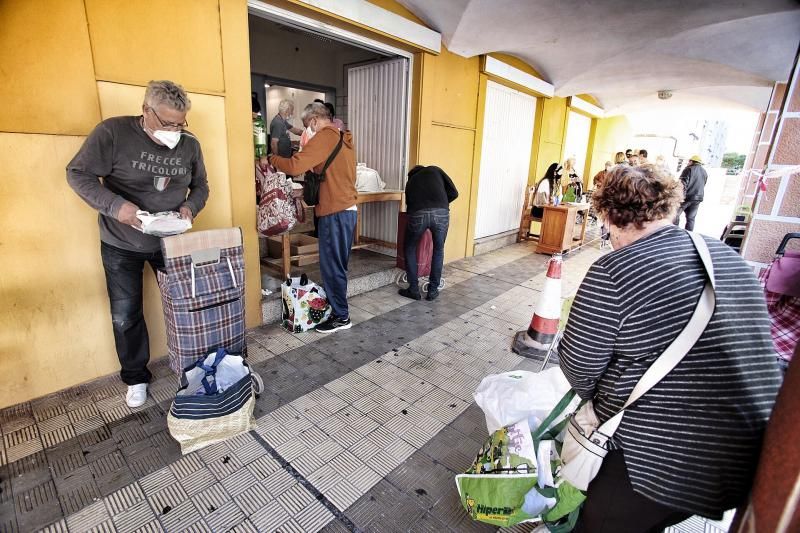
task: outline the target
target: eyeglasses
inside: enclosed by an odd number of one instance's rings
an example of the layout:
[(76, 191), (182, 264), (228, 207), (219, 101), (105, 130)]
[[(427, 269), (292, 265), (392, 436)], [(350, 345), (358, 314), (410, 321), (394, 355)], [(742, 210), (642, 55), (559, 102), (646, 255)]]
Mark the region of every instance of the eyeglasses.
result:
[(184, 120), (183, 123), (178, 124), (178, 123), (167, 122), (162, 120), (153, 108), (148, 106), (148, 109), (152, 112), (159, 124), (161, 128), (182, 129), (188, 127), (188, 121)]

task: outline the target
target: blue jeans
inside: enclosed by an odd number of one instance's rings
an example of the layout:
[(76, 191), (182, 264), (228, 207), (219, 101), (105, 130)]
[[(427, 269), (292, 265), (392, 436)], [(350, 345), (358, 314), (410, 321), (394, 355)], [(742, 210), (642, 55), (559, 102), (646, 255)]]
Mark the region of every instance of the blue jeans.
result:
[(418, 275), (418, 267), (416, 257), (417, 245), (426, 230), (430, 229), (433, 240), (433, 251), (431, 263), (430, 282), (429, 292), (438, 293), (443, 266), (444, 252), (444, 246), (449, 226), (449, 210), (444, 208), (432, 208), (419, 210), (408, 214), (404, 245), (405, 262), (409, 289), (413, 292), (419, 292)]
[(341, 319), (349, 319), (349, 311), (347, 301), (347, 271), (350, 253), (353, 242), (357, 216), (357, 211), (342, 211), (319, 218), (317, 227), (319, 242), (320, 264), (323, 285), (334, 314)]
[(101, 242), (101, 254), (106, 280), (116, 349), (121, 368), (120, 376), (123, 382), (129, 385), (148, 383), (152, 375), (147, 367), (149, 360), (149, 337), (143, 314), (143, 274), (145, 261), (149, 263), (153, 271), (164, 268), (164, 261), (160, 251), (149, 253), (124, 250)]

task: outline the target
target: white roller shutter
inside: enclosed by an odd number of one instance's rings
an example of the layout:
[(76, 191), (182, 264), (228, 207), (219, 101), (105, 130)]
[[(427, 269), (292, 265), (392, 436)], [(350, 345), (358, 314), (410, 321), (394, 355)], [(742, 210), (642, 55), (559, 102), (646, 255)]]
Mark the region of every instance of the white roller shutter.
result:
[[(377, 63), (373, 63), (348, 69), (348, 125), (354, 136), (357, 160), (378, 171), (388, 189), (403, 189), (405, 182), (405, 165), (408, 86), (408, 60), (403, 57)], [(396, 202), (366, 204), (362, 206), (361, 232), (363, 236), (387, 242), (395, 242), (397, 233), (397, 218), (400, 205)]]
[(519, 228), (520, 219), (528, 178), (536, 105), (536, 98), (488, 80), (487, 86), (478, 192), (475, 238), (491, 236)]

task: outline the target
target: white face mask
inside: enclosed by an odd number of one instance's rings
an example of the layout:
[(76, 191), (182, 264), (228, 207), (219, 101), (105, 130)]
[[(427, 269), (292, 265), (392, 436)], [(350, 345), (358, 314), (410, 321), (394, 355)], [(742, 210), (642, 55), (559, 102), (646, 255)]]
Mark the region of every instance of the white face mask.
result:
[(170, 149), (174, 149), (180, 141), (182, 131), (155, 130), (153, 133), (153, 137), (154, 137), (159, 141)]

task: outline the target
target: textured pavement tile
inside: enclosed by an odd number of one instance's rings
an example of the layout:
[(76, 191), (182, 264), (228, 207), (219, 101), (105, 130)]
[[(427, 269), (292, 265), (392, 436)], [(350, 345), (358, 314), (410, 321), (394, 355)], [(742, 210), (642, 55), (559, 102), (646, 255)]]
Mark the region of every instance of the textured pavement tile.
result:
[(192, 497), (191, 500), (199, 510), (202, 516), (206, 516), (220, 508), (225, 503), (231, 500), (230, 496), (225, 492), (224, 488), (220, 483), (216, 483), (207, 489)]
[(215, 511), (204, 517), (205, 522), (215, 531), (226, 531), (238, 524), (244, 521), (245, 517), (241, 510), (234, 502), (230, 501), (223, 504)]
[(143, 501), (121, 513), (113, 516), (112, 520), (118, 532), (119, 533), (130, 533), (136, 530), (144, 524), (148, 523), (155, 519), (155, 515), (149, 504)]
[(284, 524), (289, 521), (290, 517), (289, 513), (283, 508), (277, 500), (273, 500), (265, 505), (262, 509), (251, 515), (249, 519), (256, 527), (260, 531), (275, 531)]
[[(44, 452), (37, 452), (17, 461), (11, 463), (0, 470), (3, 475), (4, 483), (9, 482), (15, 494), (20, 493), (48, 481), (52, 478), (50, 470), (48, 466), (48, 459)], [(11, 489), (6, 495), (0, 493), (0, 501), (11, 497)]]
[(182, 531), (201, 520), (201, 516), (197, 508), (192, 501), (186, 501), (174, 507), (173, 507), (165, 513), (159, 513), (159, 520), (167, 532)]
[(133, 483), (105, 497), (104, 500), (108, 511), (111, 516), (119, 514), (145, 500), (145, 495), (137, 483)]
[(68, 533), (67, 525), (65, 520), (61, 519), (37, 531), (37, 533)]
[(204, 468), (205, 464), (197, 453), (192, 453), (169, 465), (170, 470), (178, 480), (182, 480), (197, 471)]
[(17, 521), (20, 531), (32, 531), (43, 527), (62, 518), (63, 516), (55, 485), (52, 480), (22, 492), (14, 494), (14, 505), (17, 516)]
[(273, 498), (262, 484), (256, 484), (243, 491), (233, 499), (247, 516), (253, 514), (263, 507), (269, 502), (273, 500)]
[(66, 520), (70, 531), (88, 531), (97, 526), (109, 520), (110, 517), (103, 502), (97, 502), (88, 506), (76, 513), (67, 516)]
[(294, 515), (294, 519), (303, 529), (303, 531), (310, 532), (319, 530), (331, 521), (335, 519), (334, 515), (318, 501), (314, 500), (298, 513)]
[(180, 504), (189, 499), (189, 496), (180, 484), (175, 482), (148, 496), (148, 500), (158, 514), (166, 514), (169, 509), (177, 507)]
[(217, 480), (210, 470), (209, 471), (204, 465), (201, 469), (184, 476), (179, 476), (179, 482), (189, 497), (191, 497), (205, 490), (215, 484)]

